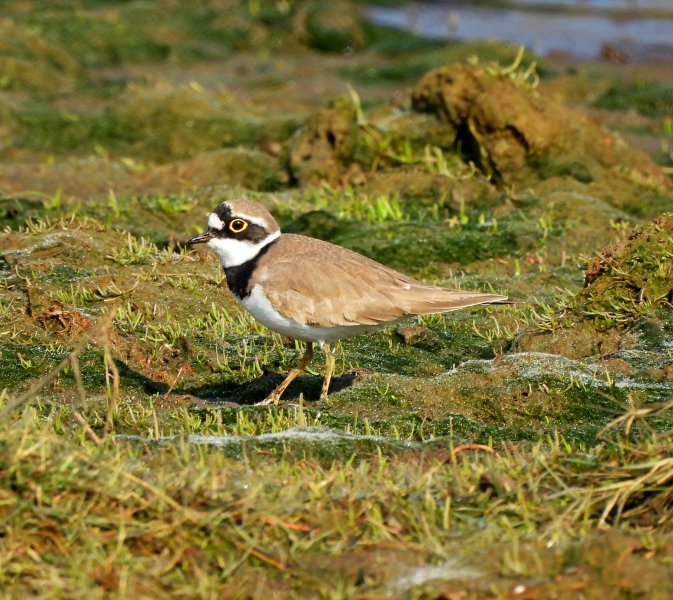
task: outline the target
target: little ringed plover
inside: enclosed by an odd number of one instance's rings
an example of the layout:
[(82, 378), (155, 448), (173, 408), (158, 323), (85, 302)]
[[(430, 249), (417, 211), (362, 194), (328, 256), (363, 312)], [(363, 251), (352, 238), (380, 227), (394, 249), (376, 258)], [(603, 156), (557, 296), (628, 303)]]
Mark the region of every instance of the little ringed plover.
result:
[(326, 367), (321, 397), (326, 398), (335, 363), (330, 344), (349, 336), (386, 327), (410, 316), (442, 313), (476, 305), (505, 303), (507, 296), (438, 287), (421, 282), (350, 250), (321, 240), (294, 234), (282, 234), (276, 221), (262, 203), (246, 200), (222, 202), (209, 216), (207, 231), (189, 240), (188, 244), (206, 243), (218, 255), (225, 272), (228, 286), (239, 303), (265, 326), (290, 338), (306, 342), (306, 351), (298, 364), (261, 404), (277, 404), (282, 394), (291, 382), (312, 361), (314, 341), (318, 343), (326, 354)]

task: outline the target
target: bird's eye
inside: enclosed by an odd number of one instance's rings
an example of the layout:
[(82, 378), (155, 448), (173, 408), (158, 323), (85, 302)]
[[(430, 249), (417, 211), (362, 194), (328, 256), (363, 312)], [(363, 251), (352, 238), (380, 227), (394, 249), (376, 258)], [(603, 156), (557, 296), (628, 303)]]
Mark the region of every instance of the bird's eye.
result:
[(229, 229), (235, 233), (239, 233), (245, 230), (248, 226), (248, 222), (242, 219), (237, 218), (232, 220), (229, 224)]

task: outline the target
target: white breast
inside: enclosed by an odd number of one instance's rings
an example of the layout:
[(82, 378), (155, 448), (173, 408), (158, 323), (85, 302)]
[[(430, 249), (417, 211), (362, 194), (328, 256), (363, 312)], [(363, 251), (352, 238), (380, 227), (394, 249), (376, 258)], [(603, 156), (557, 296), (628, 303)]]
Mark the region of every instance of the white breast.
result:
[(260, 322), (269, 328), (280, 333), (284, 336), (302, 341), (317, 341), (321, 346), (325, 343), (332, 343), (340, 339), (366, 331), (382, 328), (384, 326), (374, 325), (357, 325), (351, 326), (317, 327), (297, 322), (284, 316), (274, 308), (264, 293), (262, 286), (257, 283), (253, 288), (250, 294), (241, 301), (242, 306)]

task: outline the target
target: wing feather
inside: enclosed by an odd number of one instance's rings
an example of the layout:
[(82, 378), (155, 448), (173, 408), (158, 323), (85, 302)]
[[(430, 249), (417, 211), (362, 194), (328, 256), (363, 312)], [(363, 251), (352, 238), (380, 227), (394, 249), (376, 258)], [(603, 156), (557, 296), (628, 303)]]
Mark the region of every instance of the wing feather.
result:
[(347, 249), (320, 240), (284, 233), (279, 239), (272, 258), (261, 272), (259, 281), (273, 284), (265, 286), (265, 293), (273, 305), (286, 317), (296, 321), (322, 327), (360, 325), (379, 325), (406, 316), (445, 312), (475, 305), (502, 302), (507, 297), (496, 295), (438, 287), (425, 284)]

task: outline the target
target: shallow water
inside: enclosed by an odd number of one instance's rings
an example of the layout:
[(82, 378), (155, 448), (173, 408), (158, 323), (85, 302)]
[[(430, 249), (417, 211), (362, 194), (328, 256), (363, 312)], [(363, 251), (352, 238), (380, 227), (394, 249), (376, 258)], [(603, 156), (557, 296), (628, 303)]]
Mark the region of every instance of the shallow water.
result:
[(416, 3), (412, 5), (389, 7), (379, 6), (367, 8), (368, 17), (376, 23), (413, 31), (423, 36), (456, 40), (493, 39), (522, 45), (543, 56), (559, 51), (580, 59), (598, 58), (607, 48), (617, 49), (628, 61), (664, 60), (673, 57), (673, 3), (659, 0), (632, 1), (622, 0), (610, 0), (577, 2), (572, 0), (539, 2), (530, 0), (520, 0), (515, 2), (520, 8), (476, 6), (453, 2), (431, 3)]

